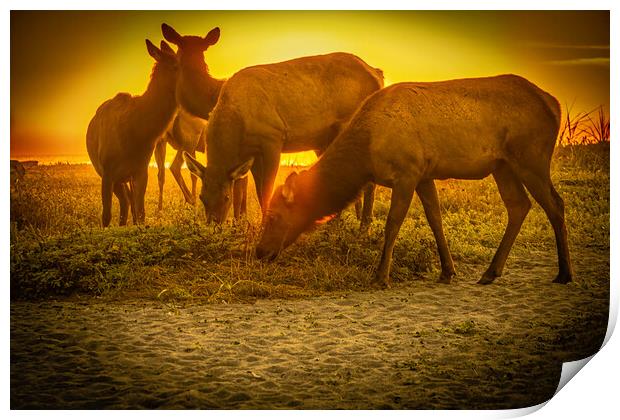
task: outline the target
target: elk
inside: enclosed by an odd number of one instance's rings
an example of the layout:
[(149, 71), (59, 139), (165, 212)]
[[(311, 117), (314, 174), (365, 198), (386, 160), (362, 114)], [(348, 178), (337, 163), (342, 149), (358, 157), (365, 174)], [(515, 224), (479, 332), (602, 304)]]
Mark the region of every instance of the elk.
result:
[[(178, 74), (176, 95), (179, 108), (186, 111), (185, 115), (192, 116), (207, 120), (217, 102), (225, 80), (213, 78), (209, 73), (204, 57), (204, 52), (218, 41), (220, 36), (220, 28), (214, 28), (205, 37), (191, 36), (181, 36), (171, 27), (164, 23), (162, 27), (163, 35), (178, 47), (177, 55), (180, 65), (180, 69)], [(234, 182), (233, 193), (234, 215), (236, 219), (247, 212), (247, 189), (248, 181), (247, 176), (242, 176)], [(195, 160), (195, 154), (190, 150), (183, 148), (182, 153), (177, 153), (175, 161), (186, 154)], [(195, 170), (192, 174), (192, 197), (191, 204), (195, 204)], [(156, 158), (160, 159), (163, 152), (165, 157), (165, 145), (159, 145), (156, 151)], [(179, 183), (187, 202), (188, 198), (187, 188), (183, 188), (184, 183)], [(163, 172), (158, 172), (159, 184), (163, 187)], [(205, 145), (206, 129), (198, 141)], [(204, 151), (204, 146), (199, 144), (200, 150)], [(179, 169), (183, 162), (179, 160), (178, 164)], [(188, 167), (192, 168), (191, 163), (188, 162)], [(178, 183), (180, 178), (175, 177)]]
[(126, 225), (130, 207), (134, 224), (143, 223), (145, 218), (144, 201), (148, 178), (148, 167), (155, 145), (173, 118), (177, 107), (175, 93), (178, 66), (175, 54), (171, 47), (162, 40), (160, 50), (148, 40), (146, 40), (147, 51), (155, 62), (147, 89), (141, 96), (132, 96), (127, 93), (120, 93), (100, 106), (89, 124), (86, 137), (87, 150), (93, 166), (101, 178), (102, 218), (102, 227), (107, 227), (111, 220), (112, 192), (118, 198), (120, 205), (119, 225)]
[(292, 173), (275, 192), (268, 211), (264, 228), (256, 253), (258, 258), (273, 259), (317, 220), (337, 212), (350, 202), (369, 181), (392, 189), (391, 204), (386, 224), (383, 251), (374, 281), (390, 286), (389, 276), (395, 240), (409, 208), (414, 192), (418, 192), (436, 239), (442, 266), (442, 278), (449, 277), (452, 261), (442, 229), (439, 205), (433, 179), (481, 179), (492, 174), (508, 213), (507, 227), (489, 267), (479, 280), (479, 284), (488, 284), (501, 275), (510, 250), (531, 206), (526, 189), (544, 210), (554, 230), (560, 271), (553, 282), (564, 283), (571, 281), (573, 275), (569, 253), (563, 201), (551, 183), (550, 164), (560, 124), (561, 113), (558, 100), (522, 77), (511, 75), (466, 79), (429, 83), (400, 83), (385, 88), (369, 97), (354, 116), (350, 124), (330, 146), (316, 164), (300, 174)]
[[(183, 153), (187, 153), (194, 158), (196, 152), (205, 153), (206, 141), (206, 130), (207, 120), (191, 115), (180, 106), (171, 126), (167, 130), (157, 144), (154, 153), (158, 169), (159, 198), (158, 205), (159, 210), (163, 210), (163, 188), (165, 181), (165, 167), (166, 145), (168, 144), (177, 151), (170, 166), (170, 170), (180, 188), (187, 203), (195, 206), (196, 198), (196, 188), (197, 176), (191, 173), (192, 188), (190, 192), (183, 179), (181, 169), (184, 162)], [(247, 212), (246, 192), (247, 188), (247, 177), (238, 184), (241, 189), (238, 197), (233, 199), (234, 214), (237, 219)]]
[(175, 179), (180, 188), (187, 203), (195, 205), (196, 185), (197, 178), (191, 173), (192, 189), (191, 193), (186, 185), (181, 174), (181, 167), (184, 162), (182, 154), (184, 151), (194, 156), (197, 151), (204, 153), (205, 149), (204, 138), (201, 137), (202, 133), (206, 126), (206, 120), (194, 116), (180, 108), (179, 109), (171, 124), (156, 145), (154, 154), (158, 168), (158, 174), (159, 194), (158, 209), (162, 211), (163, 205), (163, 187), (165, 183), (165, 167), (166, 145), (168, 144), (177, 151), (173, 160), (170, 166), (170, 171)]
[[(365, 98), (383, 86), (383, 75), (381, 70), (373, 68), (356, 56), (345, 53), (336, 53), (299, 58), (279, 63), (258, 65), (242, 69), (225, 82), (214, 79), (208, 74), (203, 52), (219, 40), (220, 28), (214, 28), (204, 38), (180, 35), (170, 26), (162, 24), (163, 37), (179, 47), (180, 71), (177, 93), (179, 103), (196, 116), (213, 106), (207, 129), (207, 167), (202, 165), (188, 154), (184, 154), (189, 169), (202, 179), (201, 199), (209, 218), (219, 223), (225, 220), (230, 207), (232, 183), (250, 171), (254, 178), (259, 202), (264, 214), (272, 193), (274, 181), (279, 167), (281, 153), (315, 150), (319, 156), (343, 128)], [(367, 191), (362, 220), (362, 227), (369, 225), (372, 215), (372, 194), (375, 186), (369, 186)], [(219, 99), (214, 93), (219, 90)]]

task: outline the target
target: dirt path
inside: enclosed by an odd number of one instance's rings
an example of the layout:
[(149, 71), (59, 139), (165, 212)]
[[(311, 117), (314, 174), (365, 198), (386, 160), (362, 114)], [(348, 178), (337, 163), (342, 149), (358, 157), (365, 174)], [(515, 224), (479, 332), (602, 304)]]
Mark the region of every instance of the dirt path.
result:
[(297, 301), (262, 300), (254, 304), (173, 306), (150, 302), (125, 303), (77, 302), (11, 303), (11, 409), (22, 408), (376, 408), (514, 408), (537, 404), (551, 397), (557, 385), (562, 360), (574, 360), (592, 354), (601, 345), (607, 322), (609, 271), (608, 255), (596, 253), (578, 259), (576, 272), (590, 287), (551, 284), (555, 270), (554, 255), (543, 255), (546, 265), (512, 258), (504, 277), (489, 287), (474, 284), (481, 269), (460, 275), (454, 285), (437, 285), (429, 278), (384, 291), (344, 294)]

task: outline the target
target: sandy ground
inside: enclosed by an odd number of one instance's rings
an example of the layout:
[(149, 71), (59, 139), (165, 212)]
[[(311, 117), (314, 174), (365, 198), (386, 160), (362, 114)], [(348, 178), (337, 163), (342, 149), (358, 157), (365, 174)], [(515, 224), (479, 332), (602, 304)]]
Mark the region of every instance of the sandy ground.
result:
[(608, 250), (583, 251), (575, 258), (576, 274), (591, 286), (551, 284), (556, 269), (554, 254), (532, 254), (528, 259), (511, 258), (504, 276), (488, 287), (474, 284), (484, 267), (469, 267), (450, 285), (435, 284), (431, 277), (402, 284), (390, 290), (359, 293), (344, 293), (303, 300), (260, 300), (253, 304), (215, 305), (174, 305), (155, 302), (104, 302), (94, 299), (79, 301), (12, 302), (11, 307), (11, 408), (62, 408), (69, 409), (122, 408), (216, 408), (231, 409), (254, 408), (348, 409), (417, 408), (513, 408), (533, 405), (549, 399), (557, 387), (562, 361), (579, 359), (594, 353), (601, 345), (607, 324), (609, 273)]

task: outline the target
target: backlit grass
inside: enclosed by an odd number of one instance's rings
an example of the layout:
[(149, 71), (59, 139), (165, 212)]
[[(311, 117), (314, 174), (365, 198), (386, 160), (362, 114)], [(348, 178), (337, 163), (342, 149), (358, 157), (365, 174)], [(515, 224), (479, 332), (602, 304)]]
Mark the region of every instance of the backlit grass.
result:
[[(376, 288), (371, 281), (381, 251), (384, 224), (389, 207), (390, 189), (379, 188), (375, 208), (375, 218), (368, 235), (360, 235), (352, 209), (345, 210), (340, 218), (319, 227), (303, 237), (272, 263), (259, 262), (253, 256), (260, 229), (260, 213), (251, 184), (248, 219), (218, 227), (206, 225), (202, 204), (195, 208), (184, 203), (181, 193), (168, 172), (163, 213), (157, 213), (156, 171), (152, 168), (146, 201), (147, 217), (145, 226), (100, 228), (100, 180), (90, 165), (51, 165), (32, 168), (11, 192), (11, 296), (16, 299), (79, 295), (101, 296), (113, 298), (194, 299), (216, 302), (227, 302), (265, 297), (297, 297), (333, 292)], [(609, 143), (557, 148), (552, 167), (553, 181), (565, 201), (572, 254), (586, 248), (605, 253), (609, 251)], [(482, 272), (489, 263), (502, 236), (507, 219), (505, 209), (493, 181), (491, 177), (480, 181), (437, 181), (446, 233), (458, 272)], [(432, 234), (424, 217), (420, 201), (416, 197), (396, 243), (392, 275), (395, 285), (439, 276), (439, 263)], [(552, 230), (541, 208), (535, 204), (524, 224), (511, 255), (527, 256), (542, 251), (555, 261), (555, 242)], [(277, 179), (279, 184), (291, 169), (283, 166)], [(113, 225), (118, 224), (118, 205), (114, 202)]]

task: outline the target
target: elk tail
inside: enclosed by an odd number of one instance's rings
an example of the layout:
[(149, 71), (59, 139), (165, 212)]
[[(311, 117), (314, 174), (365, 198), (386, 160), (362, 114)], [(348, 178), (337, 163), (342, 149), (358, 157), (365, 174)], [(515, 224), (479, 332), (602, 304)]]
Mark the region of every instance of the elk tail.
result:
[(543, 99), (550, 111), (553, 115), (555, 119), (558, 128), (558, 132), (561, 124), (561, 106), (558, 100), (553, 96), (543, 91)]

